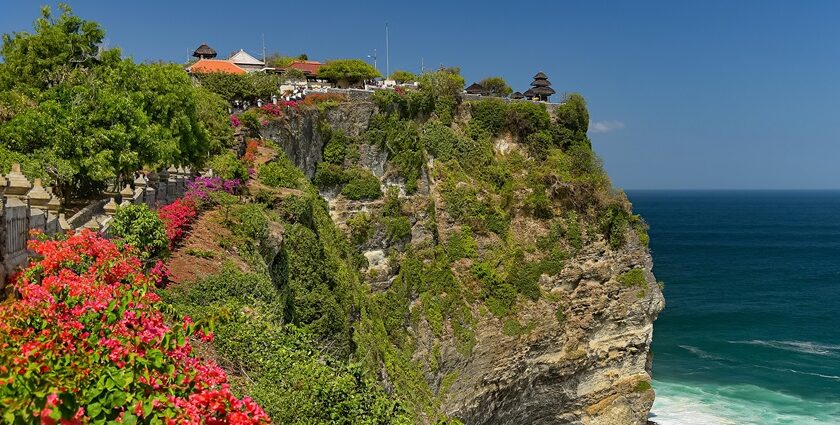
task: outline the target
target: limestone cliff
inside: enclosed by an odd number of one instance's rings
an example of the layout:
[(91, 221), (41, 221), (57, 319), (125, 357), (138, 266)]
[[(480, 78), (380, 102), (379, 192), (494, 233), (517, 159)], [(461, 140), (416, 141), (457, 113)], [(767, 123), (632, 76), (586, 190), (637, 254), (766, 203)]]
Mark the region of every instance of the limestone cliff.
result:
[[(468, 424), (644, 424), (654, 397), (650, 382), (652, 324), (665, 303), (654, 276), (643, 223), (633, 216), (625, 196), (598, 179), (553, 171), (576, 156), (549, 153), (544, 160), (532, 158), (528, 146), (535, 138), (517, 134), (515, 129), (471, 137), (471, 106), (461, 104), (450, 127), (456, 144), (486, 139), (490, 157), (479, 167), (435, 158), (428, 139), (417, 148), (426, 154), (417, 174), (416, 188), (406, 188), (407, 163), (390, 144), (376, 144), (368, 133), (379, 108), (365, 100), (345, 103), (330, 109), (301, 111), (263, 128), (262, 137), (274, 140), (310, 179), (316, 174), (329, 138), (324, 129), (338, 130), (352, 138), (354, 155), (347, 155), (341, 166), (367, 168), (379, 179), (384, 192), (394, 186), (387, 199), (353, 200), (342, 195), (340, 188), (322, 187), (321, 195), (328, 200), (332, 218), (351, 238), (368, 263), (363, 272), (372, 297), (371, 306), (363, 309), (357, 331), (358, 359), (366, 363), (384, 386), (407, 400), (419, 422), (432, 423), (442, 415), (457, 418)], [(502, 177), (496, 186), (480, 175), (495, 167)], [(421, 121), (418, 140), (436, 131)], [(504, 303), (504, 291), (514, 291), (512, 302)], [(409, 230), (399, 233), (398, 220), (404, 220)], [(481, 141), (464, 149), (481, 150)], [(466, 253), (456, 253), (464, 239)], [(369, 340), (387, 340), (386, 346)], [(466, 198), (473, 204), (459, 205)]]

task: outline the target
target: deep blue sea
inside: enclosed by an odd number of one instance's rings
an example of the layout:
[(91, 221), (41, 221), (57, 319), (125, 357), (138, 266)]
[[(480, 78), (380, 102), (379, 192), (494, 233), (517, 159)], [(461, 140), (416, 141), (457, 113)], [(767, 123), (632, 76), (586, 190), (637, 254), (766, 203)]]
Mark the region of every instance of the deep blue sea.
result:
[(656, 398), (651, 419), (662, 425), (768, 424), (840, 424), (840, 191), (629, 191), (635, 210), (649, 222), (655, 276), (665, 284), (666, 307), (654, 325), (653, 372)]

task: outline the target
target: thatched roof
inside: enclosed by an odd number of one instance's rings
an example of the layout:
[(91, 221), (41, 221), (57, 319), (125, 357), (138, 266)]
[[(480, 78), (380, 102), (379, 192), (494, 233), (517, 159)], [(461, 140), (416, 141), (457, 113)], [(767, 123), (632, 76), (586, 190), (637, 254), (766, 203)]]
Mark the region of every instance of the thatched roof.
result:
[(556, 93), (551, 87), (535, 87), (531, 90), (534, 94), (544, 96), (549, 96)]
[(477, 83), (473, 83), (473, 84), (467, 87), (466, 89), (466, 93), (471, 94), (477, 94), (482, 95), (487, 93), (487, 90), (481, 85)]
[(522, 99), (526, 97), (521, 93), (517, 91), (513, 93), (509, 96), (513, 99)]
[(534, 80), (545, 79), (547, 79), (547, 76), (541, 71), (540, 70), (533, 78)]
[(529, 99), (530, 99), (536, 96), (538, 94), (534, 93), (534, 90), (529, 88), (528, 90), (523, 93), (523, 96)]
[(211, 59), (217, 56), (217, 52), (206, 44), (201, 44), (193, 53), (194, 58), (195, 57), (209, 59)]

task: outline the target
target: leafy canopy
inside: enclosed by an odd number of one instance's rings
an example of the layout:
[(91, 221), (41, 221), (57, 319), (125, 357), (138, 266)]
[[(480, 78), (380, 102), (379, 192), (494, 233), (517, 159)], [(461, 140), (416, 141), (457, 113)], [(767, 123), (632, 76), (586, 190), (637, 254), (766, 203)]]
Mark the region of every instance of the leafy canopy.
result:
[(374, 78), (381, 77), (381, 74), (371, 65), (362, 60), (354, 59), (341, 59), (328, 62), (318, 70), (318, 77), (336, 81), (346, 81), (351, 85), (360, 83), (365, 80), (369, 80)]
[(491, 96), (500, 97), (505, 97), (512, 93), (512, 90), (503, 78), (499, 77), (488, 77), (484, 79), (479, 83), (487, 90)]

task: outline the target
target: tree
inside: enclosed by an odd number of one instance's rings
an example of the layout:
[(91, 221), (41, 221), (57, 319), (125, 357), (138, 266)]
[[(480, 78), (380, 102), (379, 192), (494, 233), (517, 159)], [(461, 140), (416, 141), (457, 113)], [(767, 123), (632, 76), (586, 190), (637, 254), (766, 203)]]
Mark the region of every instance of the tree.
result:
[(381, 76), (381, 74), (371, 65), (362, 60), (354, 59), (343, 59), (330, 61), (320, 68), (318, 72), (318, 76), (336, 82), (341, 86), (356, 86), (366, 80), (370, 80)]
[(488, 77), (483, 79), (479, 84), (487, 90), (491, 96), (500, 97), (505, 97), (512, 93), (512, 89), (508, 85), (505, 80), (501, 77)]
[(401, 70), (397, 70), (390, 75), (389, 79), (394, 80), (398, 83), (402, 84), (408, 82), (416, 81), (417, 77), (415, 74), (408, 71)]
[[(34, 22), (34, 34), (23, 32), (3, 35), (3, 46), (1, 52), (4, 59), (4, 64), (0, 77), (0, 89), (8, 89), (20, 85), (25, 85), (40, 89), (48, 88), (65, 80), (74, 68), (95, 66), (99, 47), (105, 36), (105, 32), (98, 23), (84, 20), (73, 15), (70, 6), (60, 4), (61, 15), (55, 20), (48, 6), (41, 8), (41, 17)], [(35, 55), (39, 60), (33, 60)]]
[(3, 123), (0, 127), (0, 145), (12, 156), (25, 155), (24, 167), (38, 167), (35, 175), (46, 174), (56, 193), (65, 199), (99, 191), (109, 182), (118, 186), (132, 179), (132, 173), (141, 167), (156, 168), (175, 163), (200, 167), (212, 149), (219, 149), (231, 132), (220, 126), (228, 120), (225, 108), (217, 99), (193, 85), (189, 76), (178, 65), (156, 64), (137, 64), (121, 57), (119, 49), (100, 50), (97, 45), (105, 36), (98, 24), (75, 17), (69, 7), (61, 6), (62, 15), (54, 20), (47, 9), (43, 9), (41, 18), (36, 21), (34, 33), (4, 34), (2, 49), (6, 63), (0, 64), (0, 85), (9, 93), (0, 96), (0, 107)]
[(585, 99), (579, 93), (573, 93), (568, 95), (561, 106), (557, 108), (556, 113), (557, 119), (557, 123), (579, 136), (585, 137), (588, 130), (589, 122), (589, 115)]

